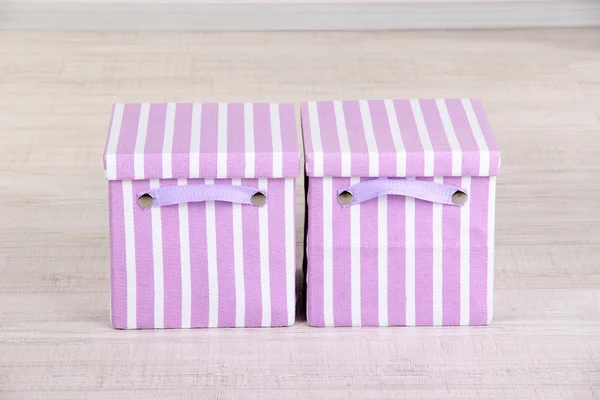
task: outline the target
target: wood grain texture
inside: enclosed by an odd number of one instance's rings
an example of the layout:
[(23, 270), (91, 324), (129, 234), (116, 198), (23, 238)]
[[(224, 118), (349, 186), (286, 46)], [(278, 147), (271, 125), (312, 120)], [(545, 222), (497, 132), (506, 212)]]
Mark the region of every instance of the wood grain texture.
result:
[[(0, 399), (231, 399), (535, 398), (600, 399), (600, 57), (600, 30), (334, 33), (120, 33), (0, 32)], [(463, 328), (314, 329), (301, 321), (289, 329), (117, 331), (110, 328), (107, 193), (101, 161), (111, 103), (118, 101), (297, 101), (308, 99), (441, 97), (483, 98), (503, 151), (503, 164), (498, 183), (495, 317), (491, 327)], [(301, 256), (303, 209), (302, 180), (298, 181), (298, 260)]]

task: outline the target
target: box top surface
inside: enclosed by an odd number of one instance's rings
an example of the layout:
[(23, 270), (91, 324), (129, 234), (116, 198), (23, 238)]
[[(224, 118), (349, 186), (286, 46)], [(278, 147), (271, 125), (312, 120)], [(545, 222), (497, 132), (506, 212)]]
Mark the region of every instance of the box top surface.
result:
[(498, 175), (500, 164), (500, 150), (480, 100), (466, 99), (413, 99), (409, 100), (369, 100), (304, 102), (301, 106), (301, 114), (305, 151), (306, 172), (308, 176), (367, 177), (491, 176)]
[(104, 157), (104, 166), (108, 180), (188, 178), (263, 178), (297, 177), (300, 171), (300, 160), (293, 105), (272, 103), (145, 103), (129, 104), (117, 103), (113, 108)]

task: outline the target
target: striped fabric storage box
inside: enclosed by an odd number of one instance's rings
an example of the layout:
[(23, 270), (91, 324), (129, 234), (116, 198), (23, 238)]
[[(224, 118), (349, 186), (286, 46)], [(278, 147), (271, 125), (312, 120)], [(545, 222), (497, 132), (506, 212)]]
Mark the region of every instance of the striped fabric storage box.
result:
[(301, 172), (293, 104), (174, 104), (145, 104), (118, 104), (114, 105), (104, 161), (109, 190), (111, 277), (111, 308), (113, 325), (119, 329), (288, 326), (295, 321), (295, 177)]
[(433, 99), (425, 100), (335, 101), (303, 103), (301, 109), (306, 162), (307, 208), (306, 246), (307, 318), (311, 326), (485, 325), (491, 321), (493, 301), (494, 233), (496, 179), (500, 164), (500, 151), (481, 102), (468, 99)]

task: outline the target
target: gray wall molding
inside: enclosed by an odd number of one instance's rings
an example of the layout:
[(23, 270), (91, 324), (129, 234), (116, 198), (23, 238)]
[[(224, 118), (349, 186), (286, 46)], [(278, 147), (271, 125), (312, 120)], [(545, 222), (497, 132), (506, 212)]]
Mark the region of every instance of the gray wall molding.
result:
[(410, 29), (466, 29), (564, 27), (600, 27), (600, 0), (526, 1), (444, 2), (358, 3), (255, 3), (220, 4), (194, 3), (155, 3), (151, 1), (145, 3), (124, 1), (107, 3), (99, 1), (82, 3), (0, 0), (0, 29), (87, 30), (242, 30), (359, 30)]

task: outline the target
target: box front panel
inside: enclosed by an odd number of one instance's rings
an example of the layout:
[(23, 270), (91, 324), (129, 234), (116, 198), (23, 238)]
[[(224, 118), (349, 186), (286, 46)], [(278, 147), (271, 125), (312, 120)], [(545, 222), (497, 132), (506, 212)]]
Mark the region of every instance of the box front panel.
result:
[(495, 177), (467, 177), (417, 178), (465, 188), (470, 198), (464, 206), (444, 205), (402, 196), (383, 196), (344, 208), (337, 201), (338, 190), (371, 178), (309, 178), (307, 242), (307, 318), (311, 326), (483, 325), (489, 323), (492, 315), (495, 188)]
[(290, 326), (295, 318), (295, 190), (294, 179), (215, 179), (214, 184), (242, 185), (266, 190), (268, 198), (266, 205), (262, 207), (215, 201), (189, 203), (144, 209), (138, 203), (137, 194), (156, 187), (212, 183), (202, 179), (109, 181), (109, 194), (111, 245), (111, 307), (113, 326), (123, 329), (257, 326)]

